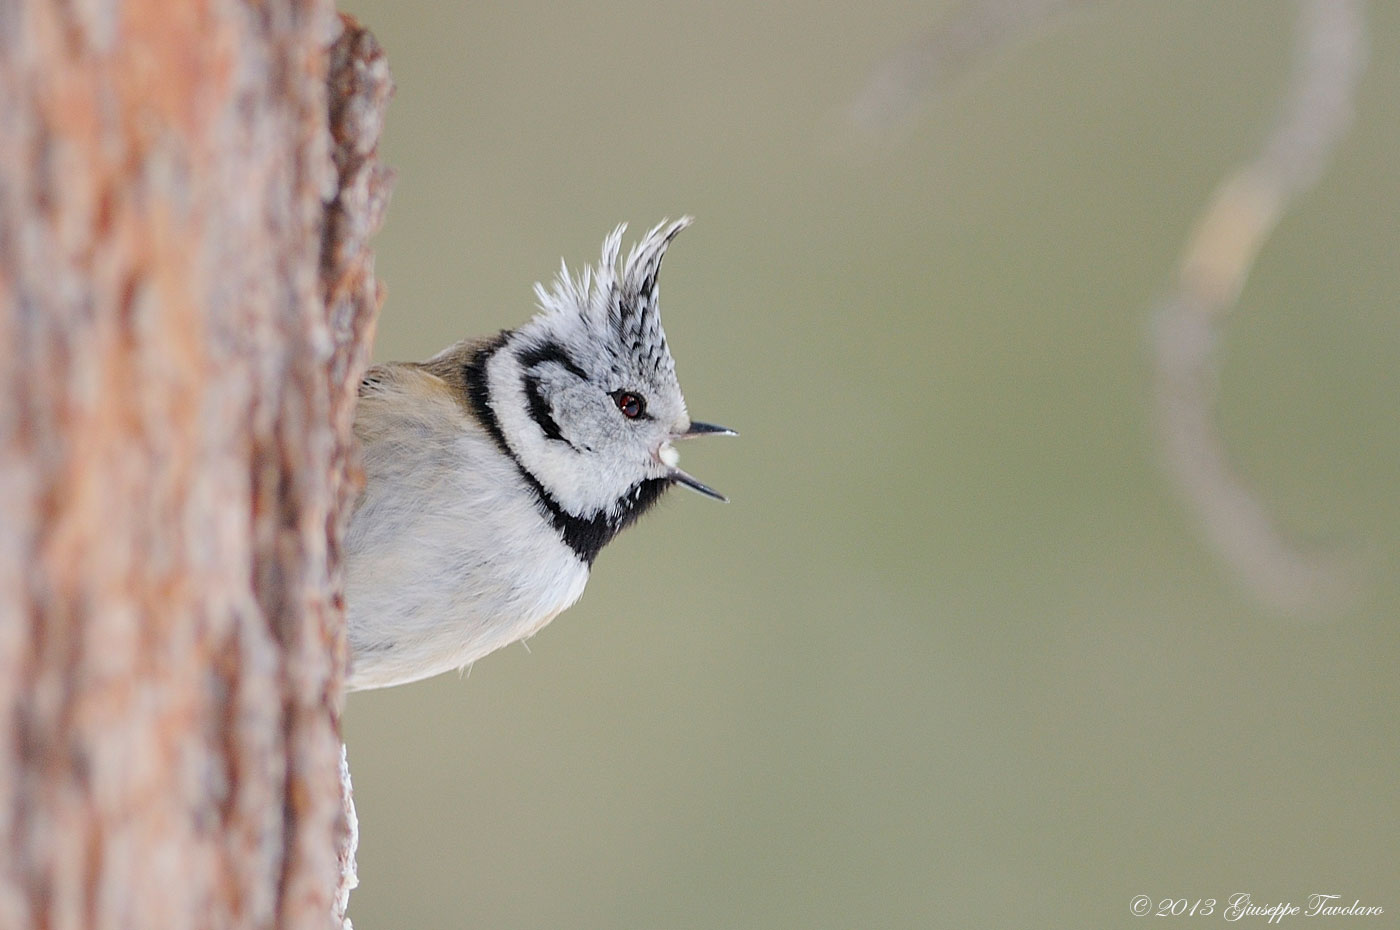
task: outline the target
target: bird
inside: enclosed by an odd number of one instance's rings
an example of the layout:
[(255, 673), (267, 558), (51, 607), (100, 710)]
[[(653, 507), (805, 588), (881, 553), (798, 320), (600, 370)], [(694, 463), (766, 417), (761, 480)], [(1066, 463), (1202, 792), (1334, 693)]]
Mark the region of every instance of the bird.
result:
[(618, 264), (625, 223), (605, 238), (598, 264), (573, 275), (564, 261), (551, 288), (536, 284), (537, 312), (527, 323), (488, 338), (464, 339), (422, 362), (379, 364), (368, 369), (359, 387), (353, 430), (360, 446), (364, 483), (354, 505), (344, 544), (350, 691), (395, 686), (465, 667), (508, 644), (530, 637), (580, 598), (600, 550), (677, 484), (722, 502), (725, 497), (679, 468), (676, 442), (700, 436), (737, 435), (732, 429), (690, 419), (660, 320), (657, 275), (669, 244), (692, 220), (687, 216), (652, 227)]

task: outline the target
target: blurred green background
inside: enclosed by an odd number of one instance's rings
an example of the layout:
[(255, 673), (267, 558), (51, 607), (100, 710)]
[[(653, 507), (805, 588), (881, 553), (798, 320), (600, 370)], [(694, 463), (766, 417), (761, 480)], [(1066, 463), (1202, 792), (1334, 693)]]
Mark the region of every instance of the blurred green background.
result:
[(345, 723), (363, 837), (351, 915), (359, 928), (750, 928), (1133, 927), (1132, 896), (1294, 901), (1319, 891), (1386, 907), (1385, 917), (1324, 919), (1308, 926), (1394, 927), (1400, 900), (1400, 160), (1400, 4), (1372, 3), (1356, 123), (1318, 186), (1300, 197), (1267, 244), (1225, 329), (1219, 420), (1234, 461), (1293, 536), (1364, 555), (1355, 597), (1315, 616), (1277, 617), (1257, 607), (1204, 544), (1157, 462), (1150, 412), (1149, 307), (1168, 287), (1189, 231), (1219, 180), (1258, 151), (1290, 73), (1296, 8), (1276, 0), (1102, 2), (1074, 12), (991, 54), (919, 108), (903, 130), (872, 141), (842, 118), (877, 66), (954, 10), (954, 4), (901, 2), (484, 4), (359, 0), (345, 4), (385, 45), (398, 87), (381, 153), (400, 174), (377, 259), (388, 289), (375, 356), (420, 359), (458, 338), (519, 324), (533, 312), (532, 282), (595, 259), (604, 233), (624, 219), (636, 234), (665, 216), (697, 216), (672, 249), (663, 278), (665, 324), (693, 414), (740, 429), (742, 438), (685, 446), (685, 468), (732, 497), (725, 507), (681, 491), (602, 554), (584, 600), (528, 643), (495, 654), (461, 676), (350, 697)]

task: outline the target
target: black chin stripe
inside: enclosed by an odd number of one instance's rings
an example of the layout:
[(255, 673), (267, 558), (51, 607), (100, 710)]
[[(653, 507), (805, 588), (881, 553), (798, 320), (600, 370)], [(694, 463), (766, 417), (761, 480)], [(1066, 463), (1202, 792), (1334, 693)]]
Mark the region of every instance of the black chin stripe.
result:
[(557, 423), (553, 418), (548, 404), (541, 393), (539, 379), (528, 375), (523, 378), (523, 387), (527, 399), (529, 415), (540, 428), (547, 439), (556, 441), (567, 442)]
[(555, 362), (580, 379), (587, 381), (588, 377), (585, 371), (573, 361), (564, 347), (559, 342), (548, 341), (522, 348), (517, 357), (522, 367), (528, 370), (544, 362)]
[(487, 364), (491, 356), (505, 344), (507, 338), (504, 334), (480, 348), (467, 363), (463, 373), (471, 408), (499, 450), (513, 462), (517, 471), (533, 493), (542, 516), (549, 520), (562, 539), (582, 562), (590, 567), (603, 547), (659, 500), (672, 483), (667, 479), (647, 479), (633, 486), (615, 503), (612, 516), (603, 511), (591, 518), (582, 518), (568, 512), (523, 465), (506, 441), (492, 406), (487, 378)]

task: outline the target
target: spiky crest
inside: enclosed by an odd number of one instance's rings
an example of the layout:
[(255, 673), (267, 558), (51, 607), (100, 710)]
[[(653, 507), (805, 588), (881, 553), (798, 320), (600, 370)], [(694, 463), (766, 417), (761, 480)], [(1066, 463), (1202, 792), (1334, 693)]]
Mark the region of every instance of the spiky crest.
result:
[(598, 345), (629, 355), (633, 363), (660, 376), (674, 375), (674, 366), (661, 324), (658, 303), (657, 275), (670, 241), (693, 220), (688, 215), (675, 221), (662, 221), (629, 250), (618, 278), (618, 258), (626, 224), (619, 225), (604, 240), (599, 263), (573, 276), (564, 261), (550, 289), (536, 283), (535, 291), (542, 315), (578, 319)]

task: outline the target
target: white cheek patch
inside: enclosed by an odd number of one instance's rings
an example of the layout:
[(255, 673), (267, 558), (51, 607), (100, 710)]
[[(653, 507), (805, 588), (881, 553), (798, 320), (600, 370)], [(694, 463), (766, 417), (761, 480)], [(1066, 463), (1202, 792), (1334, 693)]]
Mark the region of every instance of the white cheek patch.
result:
[(660, 461), (668, 467), (675, 468), (678, 464), (680, 456), (678, 450), (668, 442), (663, 444), (660, 448), (658, 453)]

